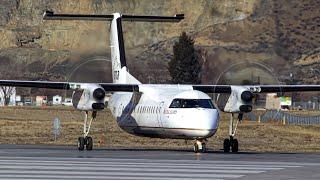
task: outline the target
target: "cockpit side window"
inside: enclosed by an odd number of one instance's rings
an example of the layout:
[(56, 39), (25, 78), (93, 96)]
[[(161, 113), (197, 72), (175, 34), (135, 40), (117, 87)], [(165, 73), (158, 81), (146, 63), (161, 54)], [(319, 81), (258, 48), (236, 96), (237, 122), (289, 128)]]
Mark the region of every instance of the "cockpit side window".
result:
[(215, 108), (211, 100), (212, 99), (174, 99), (169, 107), (170, 108), (202, 108), (211, 109), (215, 109)]
[(181, 108), (182, 104), (181, 103), (181, 99), (174, 99), (171, 104), (170, 107), (171, 108)]

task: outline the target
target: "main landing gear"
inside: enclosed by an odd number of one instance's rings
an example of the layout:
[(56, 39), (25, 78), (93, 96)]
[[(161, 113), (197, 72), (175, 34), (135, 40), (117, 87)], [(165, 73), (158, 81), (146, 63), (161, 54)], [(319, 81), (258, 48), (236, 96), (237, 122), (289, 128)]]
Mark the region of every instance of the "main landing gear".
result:
[(203, 140), (195, 140), (194, 145), (194, 152), (196, 153), (200, 152), (203, 153), (207, 152), (206, 145), (206, 139), (201, 139)]
[(91, 124), (94, 119), (96, 119), (97, 111), (93, 111), (91, 115), (90, 121), (88, 123), (88, 119), (89, 113), (90, 112), (86, 111), (85, 114), (83, 130), (84, 135), (83, 136), (78, 138), (78, 149), (79, 151), (83, 151), (85, 148), (89, 151), (93, 149), (93, 141), (92, 137), (88, 136), (90, 130)]
[(238, 114), (238, 118), (236, 123), (234, 126), (234, 114), (232, 113), (230, 117), (229, 131), (229, 135), (230, 137), (228, 140), (227, 138), (224, 140), (223, 147), (225, 153), (231, 152), (230, 151), (230, 150), (235, 153), (238, 152), (239, 148), (238, 144), (238, 140), (234, 138), (237, 128), (238, 124), (242, 119), (243, 118), (243, 114), (241, 113)]

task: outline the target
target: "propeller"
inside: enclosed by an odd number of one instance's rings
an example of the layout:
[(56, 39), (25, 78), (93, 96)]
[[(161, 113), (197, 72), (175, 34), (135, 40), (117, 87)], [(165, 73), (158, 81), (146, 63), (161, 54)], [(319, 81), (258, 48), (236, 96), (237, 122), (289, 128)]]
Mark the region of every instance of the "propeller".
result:
[[(220, 85), (262, 85), (271, 84), (276, 85), (280, 83), (276, 74), (269, 66), (263, 63), (254, 61), (243, 61), (245, 62), (234, 63), (230, 65), (223, 71), (219, 74), (216, 80), (215, 84)], [(252, 102), (252, 109), (265, 108), (266, 94), (256, 94), (249, 91), (243, 91), (240, 96), (242, 101), (248, 103)], [(212, 94), (212, 98), (215, 104), (219, 110), (223, 111), (229, 98), (230, 94)], [(244, 110), (251, 111), (251, 110), (247, 108), (249, 106), (243, 106)]]

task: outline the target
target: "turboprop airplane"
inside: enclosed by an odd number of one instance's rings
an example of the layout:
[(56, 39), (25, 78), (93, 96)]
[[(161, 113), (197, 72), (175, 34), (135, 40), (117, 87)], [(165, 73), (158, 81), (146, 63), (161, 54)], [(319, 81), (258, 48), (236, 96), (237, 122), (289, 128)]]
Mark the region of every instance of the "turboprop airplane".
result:
[[(0, 86), (30, 87), (37, 88), (43, 88), (67, 90), (73, 91), (73, 106), (79, 110), (84, 111), (83, 136), (78, 138), (78, 149), (81, 151), (85, 149), (92, 150), (93, 146), (93, 139), (89, 135), (91, 123), (96, 117), (97, 113), (106, 108), (104, 100), (106, 92), (112, 92), (108, 106), (112, 114), (121, 128), (125, 131), (134, 135), (150, 137), (194, 140), (194, 152), (206, 152), (206, 140), (215, 134), (218, 128), (219, 120), (219, 111), (212, 102), (210, 97), (205, 93), (226, 93), (230, 94), (225, 107), (223, 111), (231, 114), (230, 118), (229, 133), (230, 137), (225, 139), (223, 144), (224, 152), (238, 152), (238, 141), (234, 138), (239, 120), (241, 120), (243, 113), (252, 111), (252, 100), (255, 93), (306, 91), (320, 91), (320, 85), (257, 85), (247, 86), (225, 85), (198, 85), (176, 84), (143, 84), (130, 74), (127, 69), (122, 27), (122, 21), (177, 22), (185, 18), (183, 14), (178, 14), (174, 16), (147, 16), (123, 15), (120, 13), (114, 13), (110, 15), (57, 14), (47, 11), (42, 18), (45, 20), (70, 20), (111, 21), (110, 28), (110, 40), (113, 83), (88, 83), (66, 82), (34, 81), (4, 80), (0, 80)], [(238, 113), (238, 118), (233, 117)]]

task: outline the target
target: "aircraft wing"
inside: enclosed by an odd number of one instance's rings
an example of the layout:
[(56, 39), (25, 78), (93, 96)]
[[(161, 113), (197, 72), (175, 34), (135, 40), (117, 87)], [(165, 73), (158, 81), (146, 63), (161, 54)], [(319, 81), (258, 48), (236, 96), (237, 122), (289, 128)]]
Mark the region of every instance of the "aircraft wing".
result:
[[(40, 88), (55, 89), (70, 90), (81, 89), (83, 84), (91, 84), (89, 83), (83, 83), (63, 82), (41, 81), (32, 81), (10, 80), (0, 80), (0, 86), (28, 87), (33, 88)], [(262, 93), (283, 92), (288, 92), (311, 91), (320, 91), (320, 85), (245, 85), (244, 87), (248, 88), (251, 92), (256, 93)], [(125, 84), (103, 83), (91, 83), (94, 84), (98, 84), (107, 91), (112, 92), (116, 91), (129, 92), (139, 92), (139, 84)], [(194, 90), (198, 90), (207, 93), (231, 93), (231, 87), (234, 85), (186, 85), (187, 86), (191, 86)], [(233, 86), (239, 86), (238, 84)]]
[(11, 80), (0, 80), (0, 86), (6, 86), (23, 87), (40, 88), (57, 89), (66, 89), (66, 90), (70, 89), (70, 84), (66, 82), (60, 82), (42, 81), (29, 81)]
[[(293, 92), (316, 91), (320, 91), (320, 85), (244, 85), (241, 87), (247, 87), (251, 92), (256, 93), (267, 93), (286, 92)], [(201, 91), (207, 93), (231, 93), (231, 86), (241, 86), (239, 85), (193, 85), (193, 89)]]
[(99, 85), (107, 91), (113, 92), (114, 91), (130, 92), (139, 91), (139, 89), (138, 85), (132, 84), (123, 84), (103, 83), (83, 83), (63, 82), (42, 81), (31, 81), (11, 80), (0, 80), (0, 86), (11, 86), (18, 87), (37, 88), (58, 89), (65, 90), (69, 90), (82, 89), (82, 85), (87, 84), (97, 84)]

